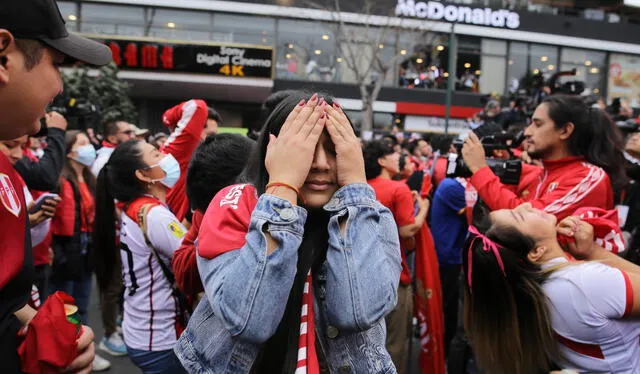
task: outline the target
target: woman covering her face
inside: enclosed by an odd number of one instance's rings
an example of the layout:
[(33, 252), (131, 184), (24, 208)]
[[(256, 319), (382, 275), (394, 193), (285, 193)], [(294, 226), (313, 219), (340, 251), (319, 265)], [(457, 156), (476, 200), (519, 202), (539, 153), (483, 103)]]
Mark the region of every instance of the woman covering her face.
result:
[(366, 183), (362, 150), (348, 118), (331, 98), (294, 92), (278, 105), (266, 122), (258, 142), (257, 150), (244, 173), (247, 183), (224, 188), (213, 200), (203, 219), (198, 244), (198, 265), (207, 297), (199, 304), (176, 348), (177, 355), (189, 372), (244, 373), (345, 372), (396, 373), (385, 347), (386, 332), (383, 319), (394, 307), (401, 268), (398, 234), (391, 212), (377, 202), (373, 190)]
[[(582, 372), (600, 372), (633, 373), (640, 367), (640, 323), (637, 319), (640, 314), (640, 268), (594, 244), (594, 227), (574, 216), (568, 217), (558, 224), (555, 216), (534, 208), (528, 203), (511, 210), (498, 210), (489, 214), (487, 222), (471, 228), (463, 259), (464, 276), (466, 281), (465, 324), (472, 341), (476, 358), (483, 371), (499, 373), (547, 373), (553, 364)], [(558, 238), (574, 257), (585, 261), (570, 260), (563, 251)]]

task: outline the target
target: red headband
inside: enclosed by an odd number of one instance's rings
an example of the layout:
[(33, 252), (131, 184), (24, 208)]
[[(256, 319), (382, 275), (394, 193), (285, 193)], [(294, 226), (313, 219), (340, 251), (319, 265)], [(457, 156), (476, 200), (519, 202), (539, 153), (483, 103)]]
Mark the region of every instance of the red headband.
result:
[(473, 252), (472, 248), (476, 240), (479, 238), (483, 241), (483, 250), (486, 252), (492, 251), (495, 256), (504, 276), (506, 277), (505, 267), (500, 254), (499, 250), (500, 246), (496, 243), (484, 235), (479, 232), (475, 226), (469, 226), (469, 232), (475, 236), (472, 241), (468, 253), (468, 268), (467, 277), (469, 288), (472, 289), (472, 264)]

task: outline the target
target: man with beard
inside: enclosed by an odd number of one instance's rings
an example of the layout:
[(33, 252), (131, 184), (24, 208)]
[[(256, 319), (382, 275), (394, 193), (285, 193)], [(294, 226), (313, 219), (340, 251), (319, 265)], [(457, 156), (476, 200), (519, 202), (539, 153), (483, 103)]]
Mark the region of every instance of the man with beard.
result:
[(502, 209), (512, 209), (525, 202), (530, 202), (534, 208), (541, 209), (562, 219), (573, 214), (577, 208), (588, 207), (612, 209), (614, 205), (614, 191), (619, 193), (626, 183), (621, 143), (621, 139), (608, 115), (600, 110), (588, 107), (580, 98), (566, 95), (555, 95), (548, 98), (538, 106), (532, 118), (532, 122), (525, 131), (526, 140), (525, 149), (532, 158), (542, 160), (544, 169), (541, 178), (522, 194), (518, 195), (506, 187), (487, 165), (484, 149), (477, 136), (471, 133), (465, 143), (462, 152), (465, 162), (473, 174), (469, 181), (477, 189), (479, 197), (493, 210)]

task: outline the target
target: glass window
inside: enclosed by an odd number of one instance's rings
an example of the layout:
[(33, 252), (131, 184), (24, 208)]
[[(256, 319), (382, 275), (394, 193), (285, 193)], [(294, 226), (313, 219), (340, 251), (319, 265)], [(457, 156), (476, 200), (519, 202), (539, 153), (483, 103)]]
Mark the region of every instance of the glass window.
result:
[(82, 17), (80, 31), (88, 33), (125, 35), (132, 36), (145, 36), (146, 19), (143, 7), (109, 5), (89, 4), (82, 4), (82, 5)]
[(278, 52), (277, 61), (277, 76), (281, 78), (331, 82), (339, 80), (339, 74), (347, 75), (347, 69), (338, 65), (345, 64), (344, 58), (336, 54), (336, 41), (333, 31), (325, 25), (317, 22), (311, 22), (288, 20), (280, 20), (278, 24), (278, 39), (276, 48)]
[(528, 47), (527, 43), (511, 42), (509, 48), (507, 76), (508, 92), (513, 93), (517, 92), (520, 88), (524, 88), (524, 82), (529, 75), (528, 72)]
[(212, 17), (211, 13), (202, 11), (200, 12), (173, 10), (157, 9), (150, 9), (147, 14), (148, 20), (152, 26), (149, 32), (149, 36), (158, 38), (162, 38), (184, 40), (211, 40), (211, 33)]
[(614, 99), (619, 98), (631, 104), (631, 106), (636, 108), (640, 107), (640, 56), (634, 55), (616, 54), (612, 53), (610, 56), (610, 63), (608, 71), (609, 74), (608, 79), (608, 102), (611, 103)]
[(576, 76), (560, 77), (560, 83), (575, 80), (585, 82), (585, 89), (594, 94), (600, 94), (604, 91), (607, 73), (606, 58), (606, 53), (602, 52), (567, 48), (563, 48), (561, 55), (561, 71), (569, 71), (576, 68)]
[(554, 46), (531, 44), (530, 46), (529, 67), (534, 75), (542, 74), (546, 81), (548, 79), (557, 71), (558, 65), (558, 48)]
[(230, 43), (238, 43), (273, 46), (275, 35), (275, 19), (263, 17), (258, 17), (223, 14), (214, 14), (213, 25), (213, 33), (212, 38), (214, 41)]
[(448, 35), (429, 32), (416, 32), (407, 34), (402, 33), (400, 39), (399, 47), (401, 56), (407, 56), (400, 61), (398, 72), (399, 85), (403, 87), (414, 88), (436, 88), (441, 89), (446, 88), (446, 79), (448, 66), (449, 44)]
[(463, 36), (458, 36), (458, 51), (456, 73), (458, 80), (456, 87), (458, 90), (470, 92), (480, 92), (479, 81), (479, 77), (482, 73), (481, 64), (481, 39), (479, 38)]
[(77, 27), (78, 12), (77, 5), (75, 2), (58, 1), (57, 3), (60, 10), (62, 16), (66, 24), (67, 29), (72, 31), (76, 31)]

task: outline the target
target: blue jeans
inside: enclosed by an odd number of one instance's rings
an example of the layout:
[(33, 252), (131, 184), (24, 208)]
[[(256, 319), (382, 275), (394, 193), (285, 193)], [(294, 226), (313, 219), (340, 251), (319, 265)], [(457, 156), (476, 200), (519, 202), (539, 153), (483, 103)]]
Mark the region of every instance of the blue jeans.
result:
[(91, 273), (80, 280), (66, 281), (51, 279), (50, 284), (50, 295), (57, 291), (62, 291), (68, 294), (74, 298), (83, 324), (88, 326), (88, 309), (93, 279)]
[(128, 355), (131, 360), (138, 368), (142, 370), (143, 374), (174, 374), (186, 373), (186, 372), (175, 354), (173, 350), (159, 351), (146, 351), (134, 349), (127, 346)]

